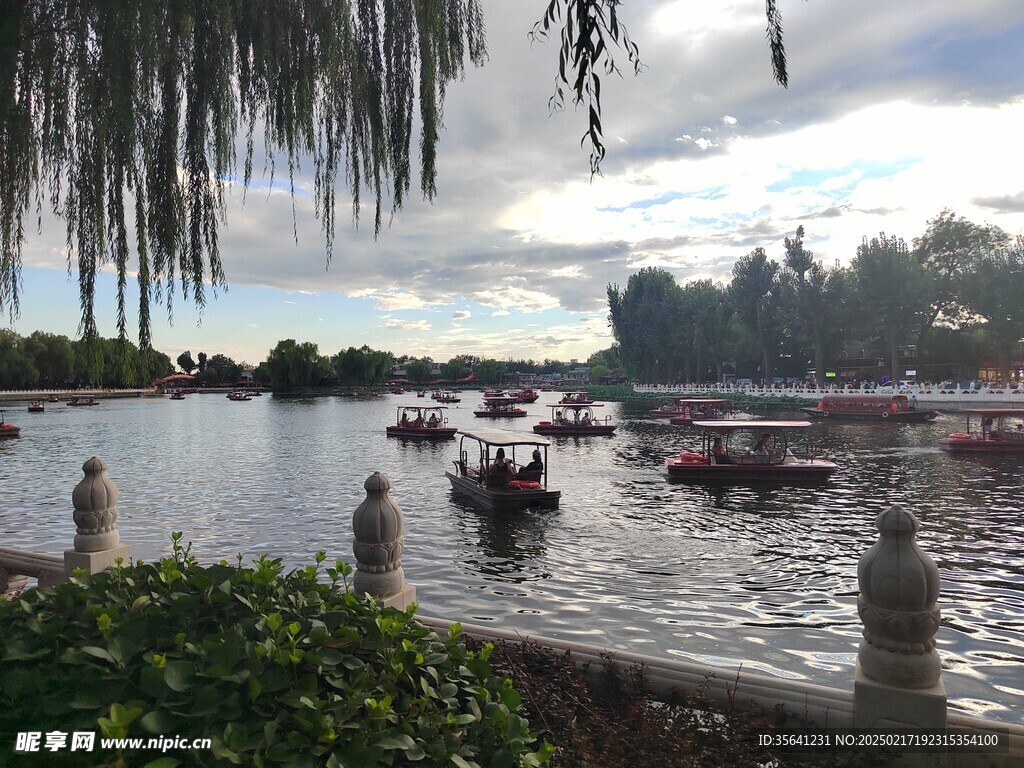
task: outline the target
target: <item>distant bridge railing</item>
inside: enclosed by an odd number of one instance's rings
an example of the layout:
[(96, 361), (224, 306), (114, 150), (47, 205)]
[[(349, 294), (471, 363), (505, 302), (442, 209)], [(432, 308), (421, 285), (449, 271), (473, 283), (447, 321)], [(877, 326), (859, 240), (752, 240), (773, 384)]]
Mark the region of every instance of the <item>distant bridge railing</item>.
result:
[(920, 404), (941, 405), (955, 409), (963, 408), (1006, 407), (1024, 406), (1024, 385), (1018, 385), (1012, 388), (983, 387), (975, 389), (957, 387), (953, 388), (941, 388), (937, 386), (915, 385), (899, 388), (889, 386), (867, 387), (836, 386), (824, 387), (811, 387), (795, 385), (777, 385), (773, 386), (722, 384), (697, 384), (653, 385), (633, 384), (633, 390), (638, 393), (671, 396), (682, 396), (686, 395), (707, 396), (718, 394), (743, 395), (754, 399), (768, 397), (800, 399), (817, 399), (825, 395), (871, 393), (890, 393), (895, 392), (915, 397)]

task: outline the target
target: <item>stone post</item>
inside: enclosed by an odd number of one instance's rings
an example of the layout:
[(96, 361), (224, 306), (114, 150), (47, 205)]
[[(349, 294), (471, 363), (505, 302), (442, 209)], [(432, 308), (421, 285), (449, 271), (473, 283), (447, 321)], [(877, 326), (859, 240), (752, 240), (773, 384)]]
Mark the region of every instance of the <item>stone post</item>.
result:
[(118, 492), (117, 485), (106, 475), (107, 463), (95, 456), (84, 463), (82, 468), (85, 476), (73, 490), (72, 499), (74, 510), (73, 516), (77, 529), (73, 549), (64, 551), (64, 575), (69, 575), (72, 570), (80, 568), (92, 573), (98, 573), (113, 567), (117, 558), (122, 558), (126, 563), (130, 562), (130, 548), (120, 542), (117, 524), (118, 511), (117, 506)]
[(388, 496), (391, 483), (387, 476), (375, 471), (363, 484), (368, 496), (353, 513), (352, 521), (354, 536), (353, 549), (357, 562), (353, 583), (355, 593), (374, 596), (381, 600), (384, 606), (405, 609), (415, 601), (415, 587), (406, 584), (400, 558), (404, 548), (404, 518), (401, 508)]
[(859, 596), (858, 611), (863, 624), (863, 641), (859, 648), (854, 691), (854, 725), (859, 728), (914, 727), (941, 729), (947, 726), (946, 692), (940, 676), (941, 666), (934, 639), (940, 620), (940, 612), (936, 602), (939, 591), (939, 573), (934, 561), (914, 542), (920, 524), (914, 515), (895, 505), (877, 516), (876, 525), (880, 533), (878, 540), (861, 558), (858, 567)]

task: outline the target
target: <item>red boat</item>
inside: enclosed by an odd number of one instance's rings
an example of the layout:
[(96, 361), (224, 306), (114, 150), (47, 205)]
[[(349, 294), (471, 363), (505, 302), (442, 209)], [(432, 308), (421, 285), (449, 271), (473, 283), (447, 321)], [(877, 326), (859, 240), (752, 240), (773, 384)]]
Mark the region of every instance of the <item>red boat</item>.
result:
[(455, 436), (457, 429), (447, 426), (448, 420), (443, 411), (447, 409), (442, 406), (427, 407), (421, 406), (400, 406), (397, 410), (396, 421), (394, 425), (387, 426), (386, 430), (388, 437), (398, 437), (418, 439), (449, 439)]
[(910, 400), (905, 394), (854, 394), (826, 395), (814, 408), (806, 407), (800, 409), (806, 414), (816, 418), (850, 420), (888, 420), (896, 422), (921, 422), (931, 420), (938, 416), (940, 412), (933, 410), (921, 410), (916, 407), (916, 400)]
[(455, 392), (440, 390), (432, 393), (431, 397), (438, 402), (443, 403), (456, 403), (461, 402), (461, 399)]
[(1020, 454), (1024, 453), (1024, 409), (967, 409), (967, 426), (964, 432), (951, 434), (947, 437), (939, 440), (939, 447), (948, 451), (962, 453), (975, 453)]
[(616, 426), (610, 423), (610, 417), (606, 417), (602, 420), (594, 415), (593, 408), (604, 406), (598, 405), (592, 405), (572, 404), (570, 405), (551, 405), (552, 412), (551, 421), (543, 421), (533, 427), (533, 431), (538, 434), (555, 436), (578, 435), (613, 435)]
[(658, 408), (649, 410), (648, 415), (652, 418), (664, 418), (669, 419), (686, 416), (692, 411), (692, 407), (688, 409), (688, 404), (694, 404), (694, 408), (698, 404), (712, 401), (702, 398), (674, 398), (671, 403), (665, 403)]
[(518, 402), (523, 403), (534, 403), (539, 397), (539, 393), (532, 389), (524, 389), (511, 394), (517, 397)]
[[(498, 511), (512, 511), (532, 507), (558, 508), (561, 492), (547, 487), (548, 440), (531, 434), (484, 428), (472, 432), (462, 431), (459, 448), (459, 456), (454, 471), (444, 473), (451, 483), (453, 494), (467, 498), (475, 505), (484, 509)], [(492, 461), (497, 462), (498, 448), (511, 463), (512, 474), (494, 472)], [(535, 450), (542, 451), (542, 469), (528, 469), (524, 454)], [(521, 449), (521, 458), (516, 456), (516, 447)]]
[(811, 427), (810, 421), (731, 420), (694, 421), (693, 426), (703, 430), (701, 452), (683, 452), (666, 460), (666, 469), (670, 479), (707, 483), (713, 482), (800, 484), (825, 480), (838, 468), (834, 462), (817, 456), (815, 447), (808, 443), (798, 453), (792, 449), (788, 434)]
[[(695, 398), (697, 399), (680, 399), (671, 407), (679, 411), (676, 415), (670, 416), (670, 424), (688, 426), (695, 421), (706, 421), (730, 418), (732, 407), (732, 401), (723, 399)], [(664, 413), (660, 410), (649, 412), (657, 418), (664, 418)]]
[(559, 404), (563, 405), (576, 404), (592, 404), (596, 401), (591, 397), (587, 391), (577, 391), (575, 392), (567, 392), (563, 393), (563, 397), (559, 400)]
[(474, 415), (478, 417), (491, 418), (514, 417), (525, 417), (527, 414), (526, 409), (518, 408), (516, 399), (507, 397), (502, 398), (492, 397), (485, 400), (480, 410), (475, 410)]
[(5, 422), (3, 412), (0, 410), (0, 438), (13, 437), (18, 437), (20, 434), (20, 428), (10, 423)]

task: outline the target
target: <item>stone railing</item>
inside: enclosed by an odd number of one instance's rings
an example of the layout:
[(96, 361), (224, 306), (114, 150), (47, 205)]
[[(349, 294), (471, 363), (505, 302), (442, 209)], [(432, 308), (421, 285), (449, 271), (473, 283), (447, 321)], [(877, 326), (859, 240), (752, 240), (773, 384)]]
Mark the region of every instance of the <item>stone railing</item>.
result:
[[(705, 665), (606, 649), (602, 647), (528, 634), (517, 630), (462, 624), (463, 632), (485, 639), (535, 643), (558, 652), (569, 652), (575, 662), (598, 675), (607, 663), (625, 669), (642, 665), (647, 684), (656, 695), (698, 689), (719, 702), (769, 710), (779, 707), (806, 723), (833, 728), (928, 728), (966, 734), (999, 734), (1008, 750), (976, 756), (981, 760), (966, 761), (967, 755), (955, 755), (958, 764), (1005, 766), (1024, 764), (1024, 725), (1004, 724), (949, 711), (934, 637), (940, 625), (939, 574), (936, 564), (915, 542), (919, 524), (915, 516), (895, 505), (877, 515), (878, 540), (861, 556), (858, 566), (858, 612), (864, 627), (851, 691)], [(0, 585), (16, 586), (27, 576), (38, 578), (42, 586), (59, 582), (76, 567), (96, 573), (113, 565), (116, 558), (129, 556), (128, 546), (120, 544), (117, 529), (117, 488), (106, 475), (106, 464), (95, 456), (83, 465), (85, 476), (72, 493), (78, 531), (73, 548), (61, 558), (0, 548)], [(352, 583), (355, 591), (374, 598), (383, 605), (405, 609), (415, 602), (415, 588), (407, 583), (400, 563), (404, 548), (404, 514), (390, 494), (392, 486), (388, 476), (376, 471), (363, 483), (367, 495), (352, 516), (356, 570)], [(444, 632), (455, 622), (419, 615), (421, 622)], [(923, 764), (934, 764), (935, 753), (927, 753)]]
[[(576, 664), (599, 676), (606, 663), (624, 669), (642, 665), (645, 680), (654, 694), (668, 695), (674, 690), (699, 690), (723, 704), (753, 705), (767, 711), (780, 707), (801, 721), (821, 727), (946, 730), (954, 734), (998, 736), (1008, 748), (977, 755), (951, 755), (957, 765), (1007, 766), (1024, 764), (1024, 727), (949, 712), (934, 635), (940, 626), (939, 573), (936, 564), (915, 542), (920, 523), (913, 514), (896, 505), (876, 515), (877, 541), (862, 556), (858, 565), (858, 612), (864, 624), (852, 691), (622, 651), (508, 630), (462, 623), (462, 632), (488, 640), (518, 643), (529, 641), (555, 651), (569, 653)], [(402, 511), (389, 494), (391, 483), (385, 475), (376, 472), (366, 482), (367, 498), (353, 516), (358, 570), (354, 587), (391, 605), (406, 606), (415, 593), (403, 577), (399, 559), (404, 547)], [(421, 622), (445, 633), (454, 622), (419, 614)], [(930, 752), (921, 755), (920, 765), (955, 764), (935, 761), (946, 756)], [(371, 584), (359, 578), (363, 572), (379, 574)]]
[(118, 511), (117, 507), (118, 487), (106, 474), (107, 464), (97, 457), (91, 457), (83, 466), (84, 477), (72, 491), (73, 517), (77, 530), (72, 549), (66, 550), (63, 557), (29, 552), (0, 546), (0, 591), (9, 592), (24, 588), (30, 578), (36, 578), (41, 588), (64, 582), (74, 569), (83, 569), (91, 573), (97, 573), (112, 567), (119, 558), (127, 562), (130, 558), (130, 547), (120, 543), (117, 523)]

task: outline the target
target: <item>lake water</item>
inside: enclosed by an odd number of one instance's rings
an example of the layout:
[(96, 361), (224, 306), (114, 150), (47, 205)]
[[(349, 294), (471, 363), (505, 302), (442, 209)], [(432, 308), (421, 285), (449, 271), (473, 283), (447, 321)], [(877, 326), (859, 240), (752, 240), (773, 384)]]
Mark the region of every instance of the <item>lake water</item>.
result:
[[(861, 626), (856, 613), (856, 561), (877, 538), (874, 516), (893, 502), (903, 504), (922, 521), (918, 542), (940, 565), (942, 625), (937, 635), (951, 707), (1006, 722), (1024, 722), (1024, 458), (953, 457), (936, 448), (936, 439), (963, 426), (956, 413), (922, 425), (820, 423), (811, 429), (841, 468), (826, 484), (811, 488), (708, 488), (667, 482), (663, 459), (684, 448), (698, 449), (696, 432), (643, 418), (648, 405), (607, 404), (602, 411), (620, 424), (614, 437), (556, 438), (550, 452), (549, 485), (562, 489), (561, 509), (501, 515), (477, 510), (452, 496), (444, 471), (456, 457), (457, 441), (417, 444), (384, 436), (398, 403), (425, 403), (409, 395), (364, 400), (260, 398), (239, 404), (210, 393), (179, 401), (149, 398), (106, 401), (89, 409), (49, 403), (45, 414), (27, 414), (24, 404), (6, 406), (8, 420), (22, 426), (22, 438), (0, 442), (0, 543), (59, 555), (75, 536), (70, 495), (89, 456), (100, 455), (120, 490), (120, 533), (136, 558), (151, 559), (169, 551), (171, 531), (182, 531), (201, 561), (269, 554), (292, 566), (309, 565), (318, 549), (352, 563), (351, 514), (366, 495), (361, 484), (376, 469), (389, 475), (406, 520), (404, 568), (425, 614), (716, 665), (727, 665), (851, 690)], [(448, 412), (452, 426), (468, 428), (484, 423), (471, 414), (481, 394), (469, 393)], [(487, 422), (489, 426), (526, 429), (550, 415), (546, 393), (525, 418)]]

